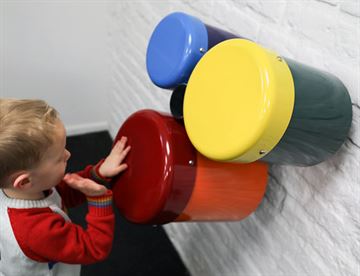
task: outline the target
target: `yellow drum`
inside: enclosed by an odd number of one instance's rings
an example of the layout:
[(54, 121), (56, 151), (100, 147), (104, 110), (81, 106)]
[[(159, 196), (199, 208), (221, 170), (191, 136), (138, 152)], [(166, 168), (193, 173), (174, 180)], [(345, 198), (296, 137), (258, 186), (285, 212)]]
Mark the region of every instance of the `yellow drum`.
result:
[(200, 61), (195, 68), (189, 80), (186, 90), (184, 101), (184, 119), (186, 130), (191, 141), (197, 150), (209, 158), (220, 161), (230, 161), (251, 162), (256, 160), (269, 151), (278, 143), (289, 124), (294, 104), (294, 87), (289, 67), (277, 55), (247, 40), (239, 39), (232, 39), (221, 43), (211, 49)]
[(351, 123), (352, 115), (351, 100), (346, 88), (339, 79), (330, 74), (278, 55), (250, 41), (242, 39), (231, 39), (217, 45), (209, 50), (196, 66), (191, 75), (186, 89), (183, 106), (183, 114), (187, 133), (192, 143), (199, 152), (212, 160), (235, 162), (252, 162), (259, 159), (272, 163), (306, 166), (314, 165), (323, 161), (337, 151), (346, 139)]

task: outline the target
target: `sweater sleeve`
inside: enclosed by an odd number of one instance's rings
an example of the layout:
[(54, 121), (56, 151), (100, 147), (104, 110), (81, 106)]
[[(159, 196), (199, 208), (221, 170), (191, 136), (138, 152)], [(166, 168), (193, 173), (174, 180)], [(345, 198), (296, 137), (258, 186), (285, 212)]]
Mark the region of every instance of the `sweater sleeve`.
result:
[(106, 258), (111, 250), (114, 232), (114, 216), (112, 208), (112, 193), (109, 189), (106, 194), (102, 196), (88, 198), (89, 211), (86, 217), (87, 225), (86, 231), (80, 226), (67, 221), (60, 215), (55, 213), (49, 208), (9, 209), (9, 215), (14, 234), (22, 250), (26, 256), (36, 261), (43, 262), (60, 262), (72, 264), (88, 264), (103, 260)]
[[(65, 207), (70, 208), (78, 206), (86, 201), (86, 196), (79, 191), (74, 189), (67, 185), (66, 181), (61, 181), (56, 187), (56, 188), (62, 199)], [(89, 165), (83, 170), (75, 173), (84, 178), (88, 178), (100, 184), (106, 185), (112, 180), (101, 176), (98, 170), (99, 166), (100, 167), (104, 160), (99, 161), (95, 166)]]

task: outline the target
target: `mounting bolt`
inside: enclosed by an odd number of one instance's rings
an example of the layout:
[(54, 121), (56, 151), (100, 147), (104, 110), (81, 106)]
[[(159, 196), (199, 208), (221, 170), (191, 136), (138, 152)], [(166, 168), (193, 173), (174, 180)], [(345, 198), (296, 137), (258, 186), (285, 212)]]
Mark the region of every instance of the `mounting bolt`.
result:
[(191, 166), (195, 165), (194, 164), (194, 161), (193, 160), (189, 160), (188, 164)]
[(201, 53), (205, 53), (206, 52), (204, 48), (201, 48), (199, 49)]
[(267, 152), (264, 150), (260, 150), (259, 153), (261, 155), (265, 154)]
[(277, 60), (281, 62), (283, 61), (282, 57), (278, 56), (277, 55)]

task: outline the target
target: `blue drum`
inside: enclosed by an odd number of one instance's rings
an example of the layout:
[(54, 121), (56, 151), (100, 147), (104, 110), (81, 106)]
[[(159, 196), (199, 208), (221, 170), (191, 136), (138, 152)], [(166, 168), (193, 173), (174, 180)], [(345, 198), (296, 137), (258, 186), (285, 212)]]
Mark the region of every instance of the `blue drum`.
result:
[(162, 88), (171, 89), (175, 88), (177, 85), (187, 83), (191, 73), (197, 63), (208, 50), (217, 44), (225, 40), (232, 38), (242, 38), (239, 36), (205, 24), (197, 18), (181, 12), (176, 12), (170, 14), (161, 20), (161, 21), (156, 27), (152, 34), (147, 48), (146, 61), (147, 71), (150, 78), (154, 84)]

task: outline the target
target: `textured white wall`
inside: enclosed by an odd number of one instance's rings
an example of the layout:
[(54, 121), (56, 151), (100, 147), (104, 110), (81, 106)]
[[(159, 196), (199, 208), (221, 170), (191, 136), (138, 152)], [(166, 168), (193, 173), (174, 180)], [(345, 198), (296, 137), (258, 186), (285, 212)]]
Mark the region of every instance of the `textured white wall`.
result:
[(156, 24), (170, 12), (183, 11), (198, 17), (207, 23), (249, 38), (285, 56), (330, 72), (339, 77), (349, 89), (353, 104), (353, 123), (349, 137), (339, 152), (332, 159), (313, 167), (303, 168), (287, 166), (272, 166), (270, 179), (264, 200), (255, 213), (242, 222), (220, 223), (173, 223), (164, 227), (192, 274), (197, 276), (242, 275), (360, 275), (360, 183), (359, 179), (360, 141), (359, 73), (360, 27), (360, 6), (357, 0), (262, 1), (258, 0), (198, 1), (119, 1), (111, 1), (109, 8), (112, 63), (111, 108), (110, 129), (113, 136), (126, 118), (138, 109), (149, 108), (169, 112), (170, 92), (156, 87), (150, 81), (146, 73), (145, 56), (148, 40)]

